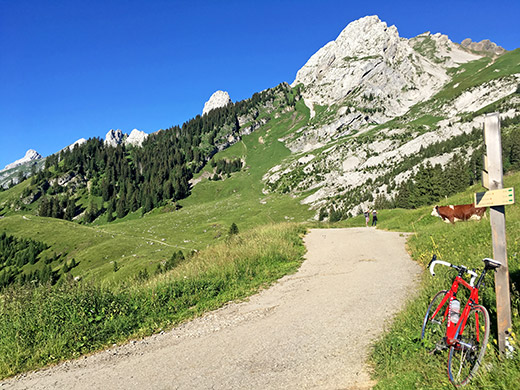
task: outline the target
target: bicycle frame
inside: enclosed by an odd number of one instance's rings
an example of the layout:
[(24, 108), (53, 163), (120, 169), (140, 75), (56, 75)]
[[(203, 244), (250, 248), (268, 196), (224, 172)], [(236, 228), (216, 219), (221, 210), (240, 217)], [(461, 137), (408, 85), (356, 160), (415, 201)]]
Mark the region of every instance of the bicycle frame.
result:
[[(502, 264), (494, 259), (488, 258), (483, 259), (485, 266), (479, 276), (474, 269), (470, 270), (465, 265), (454, 265), (442, 260), (437, 260), (435, 254), (428, 266), (430, 273), (435, 276), (434, 268), (438, 264), (457, 270), (458, 274), (454, 277), (449, 290), (441, 290), (433, 298), (424, 317), (421, 334), (421, 340), (425, 340), (425, 346), (430, 346), (433, 341), (436, 347), (429, 353), (449, 349), (448, 368), (448, 375), (451, 382), (457, 387), (465, 385), (476, 373), (482, 361), (489, 338), (489, 314), (485, 307), (479, 304), (479, 289), (483, 284), (485, 276), (488, 271), (498, 269)], [(461, 286), (469, 291), (469, 296), (460, 312), (457, 323), (452, 323), (453, 305)], [(471, 276), (469, 282), (462, 278), (467, 274)], [(475, 321), (472, 320), (475, 314)]]
[[(459, 275), (457, 275), (454, 280), (450, 289), (445, 295), (436, 309), (431, 315), (431, 319), (435, 317), (446, 303), (449, 302), (446, 306), (442, 321), (448, 321), (445, 341), (447, 346), (449, 347), (460, 342), (460, 336), (462, 335), (472, 306), (478, 304), (478, 287), (472, 286)], [(470, 290), (470, 295), (460, 315), (458, 322), (454, 323), (451, 321), (450, 308), (452, 300), (455, 299), (460, 285)], [(478, 320), (478, 315), (476, 315), (477, 336), (477, 340), (480, 341), (479, 327)]]

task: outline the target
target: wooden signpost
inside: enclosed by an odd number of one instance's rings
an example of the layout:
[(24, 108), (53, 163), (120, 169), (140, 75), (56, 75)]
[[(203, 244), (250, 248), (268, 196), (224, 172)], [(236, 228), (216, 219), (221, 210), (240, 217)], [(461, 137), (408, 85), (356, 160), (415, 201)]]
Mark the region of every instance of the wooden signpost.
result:
[(509, 340), (511, 325), (511, 310), (509, 273), (507, 257), (505, 213), (505, 205), (514, 203), (514, 188), (503, 189), (503, 176), (502, 153), (500, 126), (500, 121), (498, 113), (486, 114), (484, 128), (484, 138), (486, 146), (486, 156), (484, 160), (483, 185), (491, 191), (475, 194), (475, 206), (490, 206), (490, 220), (492, 232), (493, 258), (502, 264), (495, 274), (495, 285), (497, 305), (497, 319), (499, 351), (506, 354), (511, 348)]

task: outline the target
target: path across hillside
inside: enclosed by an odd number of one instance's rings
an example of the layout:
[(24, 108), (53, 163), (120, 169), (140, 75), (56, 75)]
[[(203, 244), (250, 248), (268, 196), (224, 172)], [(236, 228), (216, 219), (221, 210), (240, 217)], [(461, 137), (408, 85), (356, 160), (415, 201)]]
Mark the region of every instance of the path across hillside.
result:
[(385, 322), (396, 313), (413, 290), (421, 268), (410, 259), (405, 250), (405, 238), (398, 233), (386, 232), (368, 228), (312, 230), (306, 237), (307, 259), (296, 274), (282, 278), (277, 284), (244, 302), (227, 306), (181, 326), (169, 332), (138, 341), (49, 369), (0, 383), (0, 389), (248, 389), (368, 389), (372, 386), (365, 364), (369, 345), (383, 330)]

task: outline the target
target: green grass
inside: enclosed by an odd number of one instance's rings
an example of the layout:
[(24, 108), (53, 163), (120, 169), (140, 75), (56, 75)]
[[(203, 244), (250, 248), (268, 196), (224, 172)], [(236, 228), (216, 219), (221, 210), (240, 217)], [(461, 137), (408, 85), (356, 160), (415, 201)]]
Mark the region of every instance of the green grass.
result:
[(421, 117), (409, 122), (408, 125), (414, 127), (425, 126), (430, 127), (434, 127), (439, 121), (443, 119), (442, 117), (429, 115), (425, 115)]
[[(281, 115), (253, 133), (243, 137), (242, 141), (217, 154), (212, 158), (245, 158), (245, 169), (221, 181), (211, 181), (204, 179), (194, 187), (191, 195), (179, 203), (183, 207), (176, 211), (172, 206), (154, 210), (142, 218), (140, 211), (108, 224), (104, 216), (89, 226), (50, 218), (41, 218), (34, 215), (34, 210), (12, 212), (0, 220), (0, 232), (22, 237), (35, 238), (51, 246), (43, 255), (66, 252), (66, 258), (69, 263), (73, 257), (80, 264), (70, 272), (89, 281), (115, 283), (131, 278), (144, 268), (151, 274), (159, 263), (165, 262), (176, 251), (181, 250), (187, 253), (193, 250), (200, 250), (223, 240), (231, 224), (236, 222), (241, 232), (261, 225), (286, 221), (305, 221), (313, 216), (313, 212), (299, 202), (300, 198), (282, 194), (263, 194), (262, 176), (271, 168), (290, 155), (290, 151), (278, 139), (305, 125), (309, 118), (309, 110), (300, 102), (296, 103), (297, 110)], [(30, 181), (26, 181), (6, 192), (0, 192), (0, 203), (17, 200)], [(113, 262), (118, 263), (119, 271), (113, 272)], [(210, 172), (211, 168), (209, 164), (203, 171)], [(62, 265), (53, 264), (55, 270)]]
[(168, 273), (159, 275), (144, 283), (130, 282), (115, 286), (103, 286), (90, 283), (72, 283), (52, 288), (46, 286), (13, 288), (5, 291), (0, 297), (0, 317), (9, 320), (0, 321), (0, 379), (94, 351), (110, 345), (157, 332), (221, 306), (227, 302), (244, 298), (269, 285), (285, 274), (295, 272), (301, 263), (304, 251), (302, 237), (305, 230), (301, 225), (284, 223), (264, 226), (232, 237), (184, 261)]
[(417, 52), (426, 57), (437, 63), (441, 63), (446, 61), (446, 59), (437, 57), (436, 54), (437, 49), (435, 41), (431, 37), (427, 36), (423, 36), (421, 37), (417, 37), (413, 39), (414, 44), (413, 47)]
[[(434, 278), (425, 270), (422, 282), (416, 292), (416, 296), (395, 319), (389, 331), (376, 344), (371, 357), (375, 367), (375, 378), (378, 382), (376, 389), (452, 389), (446, 374), (447, 354), (429, 355), (420, 340), (420, 330), (423, 317), (430, 300), (438, 290), (449, 287), (454, 273), (441, 269)], [(412, 258), (425, 267), (435, 252), (439, 258), (455, 264), (462, 264), (479, 269), (483, 268), (481, 258), (493, 256), (489, 218), (476, 222), (458, 223), (454, 225), (446, 224), (439, 219), (430, 215), (431, 207), (426, 207), (416, 210), (387, 210), (379, 212), (379, 224), (381, 228), (416, 233), (407, 241)], [(518, 352), (513, 360), (503, 360), (499, 358), (496, 348), (496, 308), (493, 277), (487, 277), (486, 286), (480, 291), (481, 301), (489, 310), (491, 318), (491, 344), (485, 356), (483, 365), (476, 376), (466, 388), (471, 389), (509, 389), (516, 388), (520, 382), (520, 360)], [(520, 284), (520, 206), (517, 204), (506, 207), (508, 258), (511, 280), (515, 287), (512, 296), (513, 329), (518, 335), (520, 328), (520, 295), (518, 291)], [(448, 199), (443, 204), (471, 203), (473, 192), (482, 190), (477, 185), (465, 192)], [(505, 185), (520, 189), (520, 173), (505, 177)], [(361, 218), (357, 218), (353, 223), (362, 224)], [(517, 348), (520, 348), (520, 339), (516, 338)]]

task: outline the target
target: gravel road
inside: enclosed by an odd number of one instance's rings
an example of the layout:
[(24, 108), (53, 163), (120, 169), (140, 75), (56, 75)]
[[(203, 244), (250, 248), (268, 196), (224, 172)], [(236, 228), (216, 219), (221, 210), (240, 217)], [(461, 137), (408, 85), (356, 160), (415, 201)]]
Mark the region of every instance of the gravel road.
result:
[(367, 228), (311, 230), (305, 239), (307, 250), (306, 260), (296, 274), (287, 276), (270, 288), (241, 303), (232, 303), (170, 331), (37, 372), (26, 374), (0, 383), (0, 389), (256, 389), (369, 389), (374, 385), (369, 376), (369, 368), (365, 362), (371, 343), (381, 334), (387, 323), (413, 293), (421, 268), (410, 259), (405, 249), (405, 238), (402, 234)]

